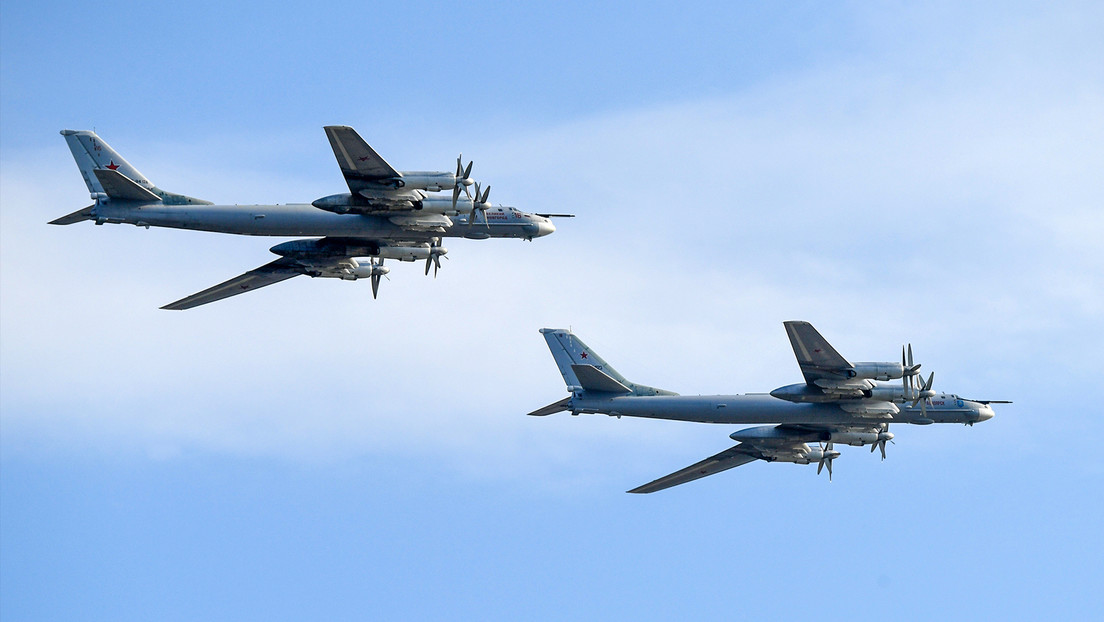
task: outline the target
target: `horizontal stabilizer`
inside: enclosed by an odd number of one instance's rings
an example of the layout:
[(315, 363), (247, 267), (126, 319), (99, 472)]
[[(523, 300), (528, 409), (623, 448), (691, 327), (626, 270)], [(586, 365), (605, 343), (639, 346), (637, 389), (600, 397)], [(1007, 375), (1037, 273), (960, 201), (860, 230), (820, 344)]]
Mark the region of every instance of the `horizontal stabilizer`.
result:
[(548, 416), (568, 409), (572, 397), (567, 397), (550, 405), (549, 405), (528, 413), (528, 416)]
[(92, 205), (72, 213), (49, 222), (48, 224), (55, 225), (67, 225), (94, 219), (93, 212), (95, 205)]
[(593, 365), (587, 365), (573, 364), (571, 368), (583, 389), (587, 391), (605, 392), (612, 393), (632, 393), (631, 389)]
[(110, 169), (95, 169), (94, 173), (109, 198), (116, 200), (136, 201), (145, 203), (160, 202), (161, 198), (117, 171)]

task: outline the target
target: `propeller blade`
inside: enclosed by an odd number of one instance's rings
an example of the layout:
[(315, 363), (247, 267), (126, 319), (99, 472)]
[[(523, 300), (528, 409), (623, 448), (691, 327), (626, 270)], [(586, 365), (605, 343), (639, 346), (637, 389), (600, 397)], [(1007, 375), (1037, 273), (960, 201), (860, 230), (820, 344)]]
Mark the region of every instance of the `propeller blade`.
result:
[(456, 210), (459, 195), (461, 190), (460, 190), (462, 186), (458, 185), (454, 187), (452, 198), (452, 210)]
[(474, 161), (470, 161), (466, 168), (465, 168), (463, 172), (462, 179), (467, 180), (470, 176), (470, 175)]
[(910, 376), (908, 373), (908, 368), (905, 357), (905, 346), (902, 346), (902, 363), (903, 373), (901, 378), (903, 389), (903, 399), (908, 401), (909, 393), (909, 380)]
[(371, 282), (373, 297), (373, 299), (376, 299), (378, 295), (378, 291), (381, 279), (380, 275), (373, 275), (371, 278)]
[(480, 203), (486, 204), (488, 200), (490, 190), (490, 186), (487, 186), (481, 198)]
[(822, 471), (825, 464), (825, 460), (821, 459), (818, 464), (817, 475), (820, 475)]
[(428, 257), (426, 261), (424, 274), (428, 276), (429, 272), (432, 262), (432, 258)]
[(878, 443), (881, 454), (882, 461), (886, 460), (886, 441), (883, 440)]
[(457, 159), (457, 164), (455, 176), (458, 182), (462, 177), (462, 153)]

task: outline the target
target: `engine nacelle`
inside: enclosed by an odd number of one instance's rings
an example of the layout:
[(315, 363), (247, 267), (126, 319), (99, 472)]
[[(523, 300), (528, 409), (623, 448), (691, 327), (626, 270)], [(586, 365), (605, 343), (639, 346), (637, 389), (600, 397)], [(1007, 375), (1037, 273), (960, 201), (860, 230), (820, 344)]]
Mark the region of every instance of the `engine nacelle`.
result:
[(900, 402), (905, 401), (904, 387), (899, 384), (895, 386), (876, 386), (872, 389), (864, 393), (865, 397), (881, 401), (896, 402)]
[(397, 180), (397, 187), (412, 189), (420, 189), (430, 191), (452, 190), (456, 184), (456, 176), (452, 173), (415, 171), (401, 173), (401, 179)]
[(335, 276), (345, 280), (353, 281), (362, 278), (370, 278), (374, 276), (382, 276), (388, 274), (390, 270), (388, 267), (371, 263), (361, 263), (354, 259), (349, 259), (350, 265), (342, 268)]
[(424, 259), (429, 259), (435, 256), (443, 256), (449, 251), (443, 247), (432, 247), (428, 246), (411, 246), (407, 247), (389, 246), (380, 247), (379, 251), (375, 256), (388, 259), (394, 259), (400, 261), (411, 262)]
[(852, 446), (861, 446), (871, 444), (879, 440), (879, 433), (873, 432), (833, 432), (830, 436), (831, 442), (835, 443), (846, 444)]
[(451, 194), (446, 197), (430, 196), (423, 199), (420, 203), (420, 210), (425, 213), (430, 213), (439, 214), (451, 217), (463, 214), (469, 214), (472, 208), (472, 201), (462, 194), (458, 198), (455, 209), (453, 206)]
[(898, 379), (902, 377), (904, 370), (900, 363), (855, 363), (850, 371), (848, 370), (847, 375), (852, 378), (859, 378), (875, 380), (885, 380)]

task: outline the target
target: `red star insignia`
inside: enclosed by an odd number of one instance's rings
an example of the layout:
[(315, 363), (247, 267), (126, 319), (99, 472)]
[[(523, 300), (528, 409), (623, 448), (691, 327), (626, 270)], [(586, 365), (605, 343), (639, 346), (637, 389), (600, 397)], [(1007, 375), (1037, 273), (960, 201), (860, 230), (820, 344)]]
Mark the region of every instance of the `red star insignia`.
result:
[(586, 359), (588, 358), (588, 354), (585, 352), (583, 352), (580, 354), (581, 358)]
[(364, 157), (362, 157), (358, 158), (359, 161), (364, 162), (368, 160), (368, 157), (366, 156)]
[(820, 349), (814, 349), (814, 353), (819, 353), (823, 351)]
[(105, 167), (111, 170), (117, 170), (119, 167), (119, 165), (115, 164), (112, 159), (109, 164)]

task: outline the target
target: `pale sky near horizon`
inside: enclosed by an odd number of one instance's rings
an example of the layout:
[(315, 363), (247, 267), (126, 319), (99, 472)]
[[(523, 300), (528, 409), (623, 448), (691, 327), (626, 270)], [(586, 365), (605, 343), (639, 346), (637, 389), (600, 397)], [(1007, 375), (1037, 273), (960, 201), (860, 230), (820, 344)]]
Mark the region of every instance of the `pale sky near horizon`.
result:
[[(1104, 321), (1104, 9), (1092, 2), (1032, 3), (566, 3), (538, 11), (508, 3), (326, 4), (100, 4), (48, 2), (0, 4), (0, 619), (683, 619), (841, 614), (854, 619), (1085, 619), (1099, 613), (1104, 499), (1099, 362)], [(461, 151), (497, 201), (530, 211), (578, 214), (535, 242), (449, 240), (450, 258), (435, 281), (414, 264), (395, 265), (374, 302), (368, 284), (297, 279), (191, 311), (172, 314), (157, 307), (269, 261), (276, 239), (46, 222), (89, 204), (86, 190), (58, 129), (93, 129), (161, 188), (224, 203), (301, 203), (345, 188), (321, 125), (351, 124), (398, 169), (449, 169)], [(626, 495), (627, 490), (729, 447), (733, 427), (587, 416), (524, 417), (565, 394), (538, 328), (569, 327), (629, 379), (687, 394), (760, 392), (801, 380), (781, 321), (808, 319), (850, 360), (894, 360), (909, 341), (938, 388), (971, 398), (1015, 400), (980, 426), (900, 426), (885, 463), (865, 448), (842, 447), (832, 483), (808, 466), (756, 463), (653, 495)]]

